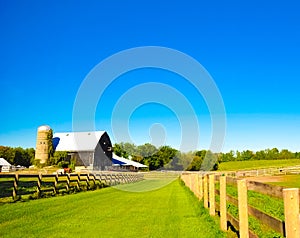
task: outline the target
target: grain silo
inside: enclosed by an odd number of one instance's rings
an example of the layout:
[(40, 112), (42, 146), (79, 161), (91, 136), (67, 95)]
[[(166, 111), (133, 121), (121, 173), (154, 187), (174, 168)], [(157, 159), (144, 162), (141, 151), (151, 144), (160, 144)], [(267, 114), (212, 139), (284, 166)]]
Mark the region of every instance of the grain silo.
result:
[(36, 149), (35, 156), (35, 160), (40, 160), (38, 161), (42, 164), (44, 164), (48, 161), (49, 157), (49, 149), (51, 145), (52, 147), (52, 132), (51, 128), (47, 125), (43, 125), (39, 127), (38, 128), (37, 132)]

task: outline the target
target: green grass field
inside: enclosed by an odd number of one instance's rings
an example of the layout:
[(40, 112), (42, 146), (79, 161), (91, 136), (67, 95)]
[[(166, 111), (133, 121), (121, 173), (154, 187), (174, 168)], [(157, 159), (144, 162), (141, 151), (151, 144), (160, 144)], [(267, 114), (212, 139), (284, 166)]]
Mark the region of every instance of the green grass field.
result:
[[(284, 220), (284, 208), (282, 199), (275, 198), (252, 191), (248, 191), (248, 204), (260, 210), (271, 216), (275, 217), (281, 220)], [(271, 238), (276, 237), (280, 238), (282, 236), (274, 231), (270, 228), (263, 224), (258, 220), (251, 216), (249, 216), (249, 227), (258, 237), (263, 238)], [(238, 208), (234, 205), (229, 202), (227, 204), (227, 211), (236, 218), (238, 219)], [(237, 199), (238, 195), (236, 187), (231, 185), (227, 185), (227, 194)], [(219, 204), (219, 195), (216, 196), (216, 200)], [(219, 189), (219, 184), (217, 183), (215, 188)]]
[[(196, 198), (178, 179), (163, 188), (149, 192), (128, 192), (124, 190), (132, 190), (132, 184), (121, 186), (122, 190), (110, 188), (64, 196), (35, 200), (23, 203), (19, 202), (11, 204), (7, 204), (1, 205), (0, 220), (0, 237), (118, 237), (226, 237), (226, 234), (219, 231), (218, 219), (210, 217), (208, 212)], [(146, 180), (134, 184), (142, 188), (153, 187), (153, 183), (159, 183), (150, 180)]]
[(291, 166), (300, 165), (300, 160), (298, 159), (293, 159), (289, 160), (264, 160), (244, 161), (238, 161), (224, 162), (219, 164), (219, 166), (218, 170), (221, 171), (230, 171), (243, 170), (247, 170), (265, 168), (275, 168)]
[(275, 176), (275, 177), (277, 181), (271, 182), (267, 182), (267, 183), (275, 185), (280, 186), (291, 188), (300, 188), (300, 175), (287, 175), (283, 176)]

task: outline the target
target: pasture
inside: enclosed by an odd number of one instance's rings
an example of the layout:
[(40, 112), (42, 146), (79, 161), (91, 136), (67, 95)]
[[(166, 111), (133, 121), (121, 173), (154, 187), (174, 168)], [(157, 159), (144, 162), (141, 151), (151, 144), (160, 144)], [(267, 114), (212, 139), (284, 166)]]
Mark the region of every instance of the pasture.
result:
[(209, 216), (208, 212), (193, 194), (178, 179), (161, 188), (147, 192), (129, 192), (124, 190), (132, 190), (134, 185), (149, 190), (153, 187), (153, 183), (159, 183), (159, 181), (146, 180), (131, 184), (120, 185), (116, 188), (110, 187), (99, 190), (69, 195), (17, 203), (1, 205), (0, 222), (0, 237), (43, 237), (155, 237), (226, 237), (226, 233), (221, 232), (219, 229), (218, 219)]
[(300, 160), (298, 159), (290, 159), (288, 160), (259, 160), (239, 161), (233, 161), (220, 163), (219, 166), (218, 170), (221, 171), (233, 171), (246, 170), (257, 169), (276, 168), (292, 166), (300, 165)]
[(300, 175), (277, 175), (279, 176), (274, 176), (258, 177), (250, 178), (253, 180), (257, 181), (274, 185), (279, 186), (290, 188), (300, 188)]

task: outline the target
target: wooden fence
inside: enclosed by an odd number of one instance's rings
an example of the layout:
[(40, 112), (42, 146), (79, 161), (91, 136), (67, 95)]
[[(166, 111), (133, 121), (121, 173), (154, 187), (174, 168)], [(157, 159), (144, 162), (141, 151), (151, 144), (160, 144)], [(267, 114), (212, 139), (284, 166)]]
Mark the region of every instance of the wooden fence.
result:
[(119, 184), (136, 182), (143, 179), (143, 175), (136, 173), (100, 173), (70, 174), (43, 174), (0, 174), (0, 198), (4, 198), (11, 197), (15, 200), (19, 198), (24, 195), (31, 195), (36, 194), (36, 197), (41, 197), (43, 194), (48, 193), (57, 194), (63, 191), (68, 191), (72, 189), (80, 190), (85, 189), (87, 190), (97, 188), (97, 187), (112, 186)]
[[(203, 199), (204, 207), (209, 209), (210, 216), (215, 216), (217, 212), (220, 217), (220, 229), (227, 232), (228, 224), (232, 225), (239, 233), (239, 237), (258, 237), (249, 228), (248, 214), (252, 216), (261, 222), (261, 223), (285, 237), (292, 238), (300, 238), (299, 201), (299, 188), (294, 188), (286, 189), (282, 187), (270, 185), (252, 181), (248, 181), (244, 179), (239, 179), (227, 176), (221, 176), (217, 174), (182, 173), (181, 178), (187, 187), (202, 201)], [(248, 190), (254, 191), (269, 196), (283, 199), (284, 205), (284, 221), (269, 215), (262, 211), (248, 204)], [(230, 203), (238, 207), (238, 215), (239, 219), (235, 218), (231, 214), (227, 212), (227, 203)], [(236, 198), (227, 194), (227, 187), (228, 185), (237, 187), (238, 196)], [(219, 203), (216, 202), (216, 195), (219, 196)], [(216, 189), (216, 184), (218, 184), (218, 189)]]
[(233, 172), (228, 171), (225, 173), (233, 177), (237, 177), (237, 178), (241, 177), (245, 177), (264, 176), (285, 175), (287, 175), (300, 174), (300, 166), (287, 166), (289, 167), (270, 168), (261, 169), (251, 170), (231, 171)]

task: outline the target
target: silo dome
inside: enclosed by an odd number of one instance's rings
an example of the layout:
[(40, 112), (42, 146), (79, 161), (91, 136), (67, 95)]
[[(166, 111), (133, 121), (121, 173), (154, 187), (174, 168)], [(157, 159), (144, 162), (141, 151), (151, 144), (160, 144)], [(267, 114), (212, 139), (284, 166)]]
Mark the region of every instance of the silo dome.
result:
[(38, 131), (50, 131), (51, 130), (50, 126), (46, 125), (41, 125), (43, 126), (38, 127)]

